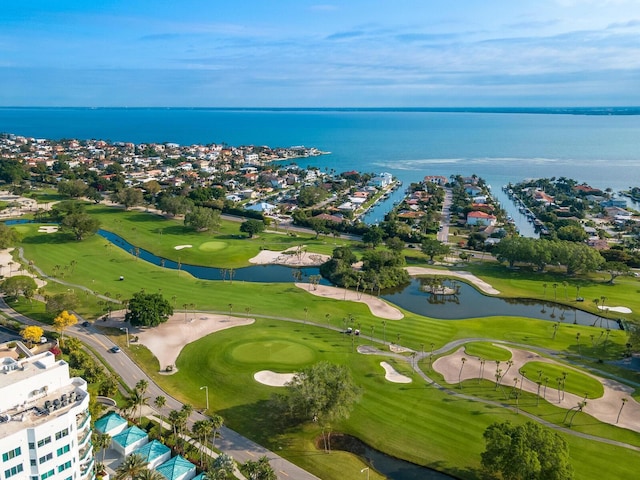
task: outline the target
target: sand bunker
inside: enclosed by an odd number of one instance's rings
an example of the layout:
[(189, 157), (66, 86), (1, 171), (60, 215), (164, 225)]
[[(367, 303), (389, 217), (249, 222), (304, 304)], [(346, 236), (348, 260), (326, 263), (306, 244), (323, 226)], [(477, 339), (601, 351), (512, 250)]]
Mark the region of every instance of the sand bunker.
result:
[(465, 271), (452, 271), (421, 267), (406, 267), (405, 269), (409, 274), (410, 276), (431, 275), (460, 278), (465, 280), (477, 287), (480, 290), (491, 295), (497, 295), (501, 292), (490, 285), (490, 284), (470, 273)]
[(313, 253), (304, 251), (304, 246), (295, 246), (282, 251), (263, 250), (257, 255), (248, 261), (253, 264), (275, 264), (291, 266), (318, 266), (330, 259), (329, 255)]
[(295, 374), (291, 373), (278, 373), (268, 370), (265, 370), (254, 373), (254, 379), (260, 383), (266, 385), (276, 387), (283, 387), (292, 380)]
[(187, 248), (192, 248), (192, 245), (179, 245), (174, 247), (175, 250), (181, 250)]
[[(192, 312), (188, 314), (185, 322), (185, 315), (181, 312), (171, 316), (168, 321), (156, 327), (143, 329), (129, 326), (129, 332), (132, 337), (137, 336), (139, 342), (147, 347), (157, 358), (162, 371), (168, 366), (175, 366), (175, 362), (184, 346), (212, 333), (233, 327), (252, 324), (255, 320), (251, 318), (243, 318), (226, 315), (218, 315), (202, 312)], [(112, 326), (118, 328), (128, 324), (123, 322), (125, 310), (112, 312), (110, 320), (104, 323), (99, 321), (99, 325)], [(172, 374), (178, 370), (173, 368)]]
[(404, 383), (404, 384), (413, 382), (410, 378), (397, 372), (391, 365), (386, 362), (380, 362), (380, 365), (384, 368), (385, 372), (385, 380), (395, 383)]
[(630, 308), (622, 306), (608, 307), (610, 306), (598, 306), (598, 309), (602, 311), (607, 311), (620, 313), (627, 314), (632, 313), (632, 311)]
[(38, 233), (54, 233), (58, 231), (60, 227), (56, 226), (40, 226), (38, 229)]
[(301, 283), (295, 283), (296, 286), (305, 290), (314, 295), (337, 300), (346, 300), (364, 303), (368, 306), (372, 314), (378, 317), (391, 320), (399, 320), (404, 317), (403, 313), (398, 309), (388, 304), (384, 301), (374, 296), (351, 290), (346, 290), (342, 288), (322, 285), (313, 285)]

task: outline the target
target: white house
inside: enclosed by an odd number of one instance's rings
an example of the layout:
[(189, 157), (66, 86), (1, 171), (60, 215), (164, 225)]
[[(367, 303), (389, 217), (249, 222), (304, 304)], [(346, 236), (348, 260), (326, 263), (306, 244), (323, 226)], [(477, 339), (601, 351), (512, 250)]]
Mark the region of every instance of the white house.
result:
[(475, 225), (492, 226), (496, 224), (497, 218), (494, 216), (481, 211), (472, 211), (467, 214), (467, 225), (471, 226)]

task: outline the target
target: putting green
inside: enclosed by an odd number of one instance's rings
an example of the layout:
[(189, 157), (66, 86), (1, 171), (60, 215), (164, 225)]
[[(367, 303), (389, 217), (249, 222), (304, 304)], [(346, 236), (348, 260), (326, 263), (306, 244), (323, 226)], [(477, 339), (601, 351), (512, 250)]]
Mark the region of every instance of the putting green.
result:
[(227, 243), (222, 241), (208, 241), (210, 242), (205, 242), (201, 244), (198, 248), (199, 250), (209, 252), (218, 251), (226, 248), (227, 247)]
[(290, 365), (294, 366), (307, 364), (314, 360), (315, 356), (314, 351), (310, 348), (306, 346), (284, 340), (270, 340), (272, 341), (252, 342), (245, 343), (236, 347), (230, 352), (232, 357), (238, 362), (250, 364), (264, 365), (267, 362), (275, 362), (284, 365)]

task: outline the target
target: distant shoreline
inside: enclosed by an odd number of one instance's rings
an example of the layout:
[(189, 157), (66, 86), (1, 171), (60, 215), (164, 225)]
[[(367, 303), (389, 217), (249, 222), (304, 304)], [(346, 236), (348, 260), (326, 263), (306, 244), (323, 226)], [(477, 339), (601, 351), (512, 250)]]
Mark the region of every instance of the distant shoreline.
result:
[(567, 115), (596, 115), (600, 116), (615, 115), (640, 115), (640, 106), (610, 106), (588, 107), (125, 107), (55, 106), (0, 106), (0, 110), (176, 110), (244, 112), (342, 112), (365, 113), (369, 112), (382, 113), (466, 113), (492, 114), (544, 114)]

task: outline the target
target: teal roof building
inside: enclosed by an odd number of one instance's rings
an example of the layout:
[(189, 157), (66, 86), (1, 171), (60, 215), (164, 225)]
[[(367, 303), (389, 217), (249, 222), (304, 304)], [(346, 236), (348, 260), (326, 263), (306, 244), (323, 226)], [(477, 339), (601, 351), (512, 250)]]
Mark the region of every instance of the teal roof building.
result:
[(164, 476), (168, 480), (190, 480), (195, 477), (196, 471), (196, 466), (179, 455), (177, 455), (155, 469)]
[(171, 449), (157, 440), (154, 440), (136, 449), (131, 453), (141, 455), (147, 464), (148, 469), (153, 469), (165, 462), (171, 458)]
[(104, 434), (108, 434), (113, 437), (115, 435), (122, 432), (126, 429), (128, 424), (126, 419), (125, 419), (115, 412), (111, 412), (98, 419), (95, 423), (95, 429), (99, 432)]
[(112, 437), (112, 448), (122, 455), (126, 456), (128, 455), (138, 448), (148, 443), (148, 434), (144, 431), (135, 425)]

